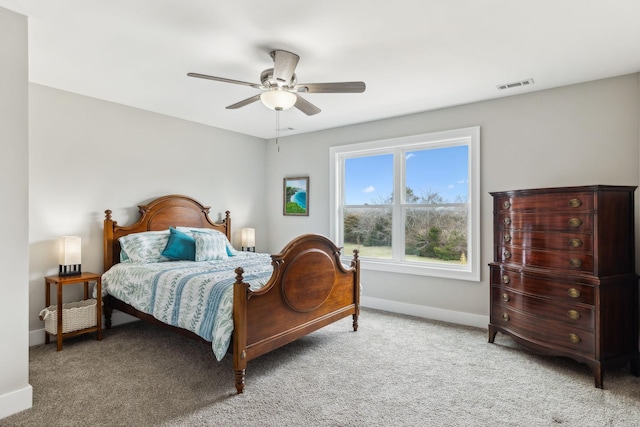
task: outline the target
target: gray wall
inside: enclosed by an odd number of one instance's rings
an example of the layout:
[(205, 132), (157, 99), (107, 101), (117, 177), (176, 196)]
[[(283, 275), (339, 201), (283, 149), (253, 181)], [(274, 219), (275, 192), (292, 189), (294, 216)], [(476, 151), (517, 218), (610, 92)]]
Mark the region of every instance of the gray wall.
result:
[(0, 140), (2, 151), (0, 158), (0, 197), (2, 201), (0, 212), (3, 242), (0, 246), (0, 269), (2, 276), (0, 283), (0, 339), (2, 343), (0, 353), (0, 418), (32, 407), (32, 389), (28, 382), (28, 232), (28, 100), (27, 21), (25, 17), (0, 8)]
[[(401, 117), (279, 139), (280, 152), (270, 143), (268, 151), (268, 173), (269, 251), (277, 251), (292, 237), (303, 232), (329, 233), (329, 147), (333, 146), (479, 125), (481, 129), (481, 256), (482, 276), (480, 283), (421, 276), (362, 271), (363, 304), (443, 320), (486, 327), (489, 311), (489, 285), (487, 264), (492, 260), (492, 201), (489, 192), (515, 189), (598, 184), (639, 185), (639, 73), (624, 76)], [(283, 176), (310, 176), (310, 217), (284, 217), (281, 212), (281, 190)]]
[[(167, 194), (182, 194), (190, 196), (211, 207), (210, 215), (215, 220), (221, 219), (227, 209), (231, 211), (233, 235), (232, 242), (238, 247), (240, 227), (253, 226), (262, 231), (266, 229), (266, 218), (261, 208), (264, 204), (265, 146), (264, 140), (58, 90), (43, 86), (30, 84), (29, 130), (30, 248), (30, 302), (29, 317), (32, 343), (44, 342), (43, 325), (37, 314), (45, 306), (43, 276), (57, 273), (57, 238), (63, 235), (79, 235), (82, 239), (82, 270), (101, 273), (103, 269), (102, 231), (105, 209), (113, 210), (112, 218), (122, 225), (132, 224), (138, 217), (137, 205)], [(64, 291), (64, 300), (78, 299), (82, 287), (67, 286)], [(266, 250), (264, 238), (258, 240), (258, 250)]]
[[(42, 323), (36, 315), (44, 304), (42, 276), (56, 272), (56, 237), (69, 233), (83, 237), (83, 269), (102, 272), (102, 229), (103, 211), (110, 208), (119, 224), (130, 224), (136, 215), (135, 205), (163, 194), (184, 193), (212, 206), (214, 217), (228, 208), (233, 213), (234, 245), (238, 246), (238, 230), (244, 226), (256, 227), (258, 250), (277, 252), (292, 238), (307, 231), (329, 235), (329, 146), (480, 125), (481, 129), (481, 212), (482, 266), (491, 261), (492, 220), (490, 191), (526, 188), (596, 184), (638, 185), (639, 175), (639, 73), (625, 76), (314, 133), (281, 138), (279, 152), (274, 143), (258, 139), (38, 85), (30, 84), (30, 308), (29, 317), (33, 343), (41, 334)], [(393, 273), (362, 271), (364, 305), (485, 327), (488, 313), (488, 270), (484, 267), (480, 283)], [(282, 177), (310, 175), (310, 217), (282, 217)], [(71, 291), (67, 298), (78, 298)]]
[[(30, 309), (29, 314), (32, 343), (40, 341), (42, 324), (36, 316), (44, 304), (42, 276), (56, 272), (56, 237), (69, 233), (83, 237), (83, 268), (102, 272), (102, 229), (103, 211), (110, 208), (119, 224), (130, 224), (136, 216), (135, 205), (163, 194), (184, 193), (211, 205), (214, 216), (229, 208), (233, 215), (234, 243), (238, 247), (238, 230), (244, 226), (256, 227), (258, 251), (279, 252), (291, 238), (305, 232), (329, 233), (329, 146), (480, 125), (481, 129), (481, 212), (482, 266), (491, 261), (492, 229), (490, 191), (526, 188), (594, 184), (639, 184), (639, 74), (620, 77), (385, 120), (279, 139), (280, 152), (273, 143), (165, 116), (36, 85), (30, 84)], [(480, 283), (393, 273), (362, 271), (364, 305), (471, 325), (486, 326), (488, 311), (488, 280), (485, 266)], [(310, 175), (310, 217), (282, 217), (282, 177)], [(71, 291), (68, 298), (78, 298)]]

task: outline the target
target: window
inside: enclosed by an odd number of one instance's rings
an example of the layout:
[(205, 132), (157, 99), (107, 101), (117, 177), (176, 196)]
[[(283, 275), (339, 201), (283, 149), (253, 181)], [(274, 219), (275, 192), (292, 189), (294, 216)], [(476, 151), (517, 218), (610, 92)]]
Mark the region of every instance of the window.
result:
[(479, 281), (480, 236), (479, 205), (479, 147), (480, 127), (462, 129), (344, 146), (331, 147), (331, 238), (344, 248), (343, 254), (348, 257), (356, 247), (359, 251), (363, 268)]

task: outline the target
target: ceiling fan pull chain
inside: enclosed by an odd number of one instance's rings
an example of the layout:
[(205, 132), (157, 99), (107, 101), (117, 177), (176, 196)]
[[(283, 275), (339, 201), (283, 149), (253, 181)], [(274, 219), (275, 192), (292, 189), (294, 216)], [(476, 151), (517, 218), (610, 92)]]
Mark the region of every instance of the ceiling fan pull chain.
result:
[(280, 151), (279, 142), (280, 123), (279, 118), (280, 113), (281, 109), (280, 108), (276, 108), (276, 139), (275, 141), (277, 148), (278, 153)]

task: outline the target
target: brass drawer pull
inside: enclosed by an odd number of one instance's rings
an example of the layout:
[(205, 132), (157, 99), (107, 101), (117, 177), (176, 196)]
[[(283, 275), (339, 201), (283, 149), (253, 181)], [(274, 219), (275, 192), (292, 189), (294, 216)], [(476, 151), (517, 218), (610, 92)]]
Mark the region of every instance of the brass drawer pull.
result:
[(569, 219), (568, 223), (570, 227), (577, 228), (581, 226), (582, 225), (582, 221), (578, 218), (572, 218), (570, 219)]
[(505, 217), (503, 220), (503, 222), (505, 226), (509, 226), (511, 223), (511, 219), (509, 217)]
[(583, 243), (580, 239), (574, 238), (569, 240), (569, 245), (574, 248), (582, 247)]
[(502, 276), (502, 280), (503, 284), (508, 284), (510, 283), (510, 279), (508, 275), (506, 275), (506, 274)]
[(576, 198), (569, 200), (569, 206), (575, 208), (580, 207), (582, 204), (581, 200)]
[(507, 243), (511, 241), (511, 239), (512, 239), (510, 234), (508, 233), (506, 233), (503, 238), (504, 242), (506, 242)]
[(506, 302), (508, 302), (510, 299), (508, 294), (507, 293), (503, 293), (502, 296), (502, 300)]
[(571, 258), (569, 261), (570, 266), (575, 268), (580, 267), (583, 265), (582, 260), (581, 260), (577, 258)]
[(506, 259), (510, 259), (512, 255), (510, 251), (506, 250), (505, 250), (503, 254), (504, 258)]
[(510, 317), (508, 313), (503, 313), (502, 316), (503, 320), (508, 321), (510, 320)]
[(567, 314), (567, 318), (568, 317), (573, 320), (579, 320), (581, 317), (580, 313), (575, 310), (568, 310)]
[(508, 200), (503, 202), (503, 208), (505, 209), (509, 209), (511, 206), (510, 200), (509, 202)]
[(570, 333), (569, 336), (569, 341), (574, 344), (577, 344), (581, 342), (581, 338), (577, 335), (573, 333)]
[(569, 288), (567, 291), (568, 296), (572, 298), (577, 298), (581, 296), (581, 294), (579, 290), (575, 288)]

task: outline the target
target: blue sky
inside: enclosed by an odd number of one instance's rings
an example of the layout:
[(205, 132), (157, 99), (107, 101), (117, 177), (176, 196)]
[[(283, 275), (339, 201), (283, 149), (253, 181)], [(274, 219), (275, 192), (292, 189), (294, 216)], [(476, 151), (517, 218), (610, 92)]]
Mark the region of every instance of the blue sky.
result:
[[(465, 145), (433, 149), (412, 151), (406, 153), (407, 185), (413, 189), (415, 195), (419, 196), (429, 191), (436, 191), (448, 201), (454, 202), (458, 196), (468, 200), (468, 147)], [(387, 198), (393, 193), (393, 154), (388, 154), (381, 155), (346, 159), (345, 176), (346, 187), (345, 192), (346, 204), (371, 204)]]

